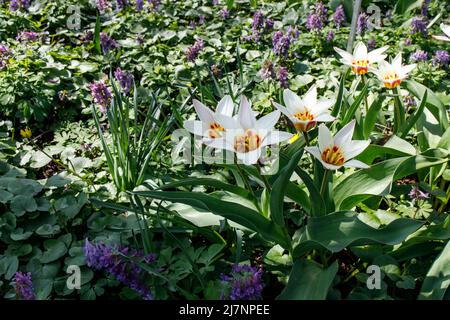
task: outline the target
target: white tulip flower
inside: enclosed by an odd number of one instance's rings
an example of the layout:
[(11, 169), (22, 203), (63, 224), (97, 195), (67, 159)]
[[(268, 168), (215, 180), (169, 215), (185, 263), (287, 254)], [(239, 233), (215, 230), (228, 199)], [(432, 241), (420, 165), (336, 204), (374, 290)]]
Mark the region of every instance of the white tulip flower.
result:
[(273, 129), (280, 116), (280, 111), (275, 111), (270, 113), (257, 120), (252, 112), (250, 104), (245, 96), (241, 96), (241, 100), (239, 112), (237, 118), (232, 118), (221, 115), (216, 116), (219, 123), (226, 130), (222, 137), (212, 141), (208, 146), (220, 149), (229, 150), (235, 153), (238, 159), (247, 165), (255, 164), (261, 156), (263, 148), (269, 145), (273, 145), (290, 139), (293, 135), (290, 133), (278, 131)]
[(196, 120), (189, 120), (184, 122), (184, 127), (190, 132), (196, 135), (204, 137), (203, 142), (209, 144), (213, 140), (221, 137), (225, 129), (219, 124), (216, 118), (219, 115), (230, 118), (233, 116), (234, 109), (234, 105), (231, 96), (227, 95), (222, 98), (218, 104), (215, 112), (212, 111), (199, 101), (195, 99), (193, 100), (193, 104), (200, 121)]
[(283, 97), (286, 107), (283, 106), (273, 101), (274, 106), (289, 118), (299, 132), (306, 132), (313, 128), (318, 122), (329, 122), (334, 120), (335, 118), (329, 114), (329, 108), (334, 104), (335, 100), (317, 100), (317, 89), (315, 85), (313, 85), (304, 96), (303, 99), (290, 90), (286, 88), (283, 93)]
[(392, 60), (392, 64), (385, 61), (380, 62), (378, 69), (372, 70), (384, 84), (386, 88), (393, 89), (400, 85), (400, 84), (416, 66), (416, 64), (406, 65), (402, 65), (402, 56), (399, 52), (396, 57)]
[(342, 167), (369, 168), (365, 163), (352, 159), (365, 150), (370, 145), (370, 140), (352, 140), (352, 138), (355, 126), (355, 119), (345, 126), (333, 137), (329, 129), (322, 123), (319, 127), (318, 140), (318, 146), (305, 147), (305, 150), (310, 153), (321, 162), (324, 167), (329, 170), (336, 170)]
[(358, 42), (355, 47), (353, 54), (348, 53), (348, 52), (334, 46), (335, 51), (342, 57), (341, 62), (344, 64), (351, 66), (352, 70), (355, 74), (362, 75), (368, 73), (369, 69), (373, 64), (383, 60), (387, 57), (383, 53), (390, 47), (386, 46), (369, 52), (366, 46), (363, 42)]

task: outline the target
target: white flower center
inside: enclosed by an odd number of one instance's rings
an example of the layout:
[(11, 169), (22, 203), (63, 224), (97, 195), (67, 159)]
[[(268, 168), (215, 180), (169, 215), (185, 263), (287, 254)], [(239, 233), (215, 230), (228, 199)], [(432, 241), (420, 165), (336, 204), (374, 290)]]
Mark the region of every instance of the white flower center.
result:
[(261, 136), (257, 134), (254, 130), (250, 129), (248, 129), (243, 133), (245, 134), (236, 135), (234, 139), (234, 149), (238, 152), (242, 153), (246, 153), (257, 149), (260, 147), (262, 140)]

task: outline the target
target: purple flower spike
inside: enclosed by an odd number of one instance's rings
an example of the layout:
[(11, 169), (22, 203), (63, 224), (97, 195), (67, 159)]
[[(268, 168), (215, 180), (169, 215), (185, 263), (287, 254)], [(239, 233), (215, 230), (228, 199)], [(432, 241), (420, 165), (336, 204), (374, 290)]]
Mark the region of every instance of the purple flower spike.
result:
[(281, 87), (283, 88), (287, 88), (289, 87), (288, 80), (288, 72), (287, 68), (283, 67), (279, 67), (277, 71), (277, 77)]
[(412, 34), (420, 34), (425, 37), (427, 37), (428, 33), (427, 27), (427, 23), (426, 18), (419, 18), (415, 17), (417, 18), (413, 18), (412, 23), (411, 21), (410, 32)]
[(450, 59), (449, 53), (445, 50), (440, 50), (436, 51), (434, 56), (433, 57), (432, 62), (434, 66), (437, 66), (446, 67), (449, 65)]
[(121, 87), (126, 94), (128, 94), (130, 91), (133, 85), (133, 77), (130, 73), (122, 71), (121, 68), (117, 68), (114, 73), (115, 78), (119, 81)]
[(204, 42), (202, 39), (198, 39), (194, 44), (194, 45), (188, 48), (186, 54), (186, 58), (188, 62), (194, 62), (197, 58), (201, 50), (202, 51), (204, 47)]
[(24, 300), (36, 300), (36, 294), (35, 296), (32, 280), (31, 273), (27, 272), (29, 273), (16, 272), (15, 275), (14, 279), (16, 294), (18, 298), (22, 298)]
[(239, 300), (258, 300), (262, 298), (262, 291), (264, 287), (262, 280), (263, 270), (247, 265), (239, 265), (233, 265), (230, 275), (221, 274), (221, 280), (223, 288), (221, 297), (222, 299)]
[(357, 32), (358, 34), (362, 34), (364, 31), (368, 29), (368, 22), (369, 16), (365, 13), (363, 12), (359, 14), (357, 22)]
[(102, 81), (91, 83), (89, 87), (94, 100), (94, 102), (98, 104), (102, 113), (105, 113), (107, 108), (111, 101), (112, 97), (111, 92), (103, 81)]
[[(99, 270), (103, 269), (125, 285), (139, 293), (144, 300), (152, 300), (153, 296), (150, 290), (146, 285), (144, 281), (145, 271), (132, 259), (139, 259), (144, 263), (151, 264), (156, 261), (156, 255), (153, 253), (145, 256), (143, 252), (134, 250), (127, 247), (108, 245), (102, 243), (92, 244), (86, 238), (84, 250), (87, 266)], [(129, 259), (125, 258), (124, 256), (128, 257)]]
[(119, 47), (119, 45), (116, 40), (111, 37), (107, 34), (103, 32), (100, 34), (100, 38), (102, 50), (104, 54), (106, 54), (111, 50)]
[(417, 50), (412, 54), (410, 58), (411, 62), (413, 62), (426, 61), (428, 58), (428, 53), (422, 50)]
[(333, 16), (334, 25), (339, 29), (342, 25), (346, 18), (343, 5), (339, 5), (336, 9)]

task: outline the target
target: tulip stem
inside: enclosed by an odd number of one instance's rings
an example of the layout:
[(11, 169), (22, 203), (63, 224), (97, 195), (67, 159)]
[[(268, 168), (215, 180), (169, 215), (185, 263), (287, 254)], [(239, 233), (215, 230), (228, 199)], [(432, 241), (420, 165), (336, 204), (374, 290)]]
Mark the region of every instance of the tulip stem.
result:
[[(368, 114), (368, 110), (369, 108), (368, 104), (367, 93), (364, 98), (365, 104), (364, 103), (365, 107), (366, 115)], [(366, 82), (364, 74), (361, 75), (361, 80), (363, 85), (363, 89), (366, 85)]]
[(267, 177), (262, 174), (262, 167), (260, 163), (258, 161), (256, 165), (256, 166), (258, 170), (259, 175), (264, 184), (266, 189), (270, 192), (271, 192), (271, 187), (268, 181)]
[(400, 100), (399, 92), (397, 92), (393, 88), (392, 91), (394, 99), (394, 131), (393, 129), (394, 135), (400, 129), (404, 121), (404, 113), (402, 113), (401, 104), (399, 98)]
[(325, 193), (329, 178), (330, 170), (326, 169), (324, 169), (324, 172), (322, 181), (320, 189), (320, 194), (323, 198)]
[(303, 131), (303, 134), (305, 141), (306, 146), (309, 146), (310, 144), (310, 142), (308, 134), (306, 131)]

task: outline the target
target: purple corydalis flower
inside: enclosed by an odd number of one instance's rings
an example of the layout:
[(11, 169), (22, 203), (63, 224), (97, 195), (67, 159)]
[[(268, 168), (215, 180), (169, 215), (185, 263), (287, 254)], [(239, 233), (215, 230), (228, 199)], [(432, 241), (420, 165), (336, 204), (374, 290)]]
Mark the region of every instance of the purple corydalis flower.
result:
[(370, 39), (369, 41), (368, 39), (367, 45), (368, 51), (371, 51), (375, 49), (376, 47), (376, 40), (374, 39)]
[(405, 46), (410, 46), (412, 43), (412, 39), (410, 38), (406, 38), (405, 43), (404, 42)]
[(108, 0), (96, 0), (96, 5), (98, 10), (100, 11), (104, 11), (108, 8), (109, 4), (107, 1)]
[(237, 265), (237, 264), (232, 267), (231, 275), (226, 275), (222, 274), (220, 278), (223, 286), (221, 297), (222, 300), (226, 299), (235, 300), (258, 300), (262, 298), (262, 291), (264, 287), (264, 284), (262, 280), (263, 270), (247, 265)]
[(40, 35), (40, 34), (35, 32), (29, 31), (21, 31), (16, 38), (17, 40), (22, 41), (36, 41), (39, 39)]
[(306, 23), (306, 28), (311, 31), (318, 31), (322, 30), (323, 26), (323, 23), (320, 17), (320, 16), (315, 13), (312, 13), (308, 15)]
[(141, 11), (143, 10), (144, 4), (144, 0), (136, 0), (136, 10), (140, 12)]
[(80, 41), (82, 41), (84, 43), (88, 43), (92, 41), (94, 37), (94, 33), (91, 31), (87, 31), (85, 34), (80, 37)]
[(287, 88), (289, 87), (288, 80), (289, 80), (288, 76), (288, 72), (287, 68), (283, 67), (279, 67), (277, 71), (277, 77), (281, 87), (283, 88)]
[(258, 11), (255, 12), (253, 16), (252, 27), (253, 30), (257, 30), (261, 29), (264, 25), (264, 16), (262, 12), (258, 10)]
[(95, 82), (89, 85), (94, 102), (98, 104), (102, 113), (105, 113), (106, 111), (107, 106), (110, 104), (112, 97), (111, 93), (109, 89), (103, 81), (98, 81), (100, 82)]
[(107, 53), (112, 49), (120, 47), (116, 40), (111, 37), (107, 34), (103, 32), (101, 33), (100, 34), (100, 38), (102, 50), (105, 55)]
[(325, 6), (322, 1), (321, 1), (317, 3), (315, 7), (315, 12), (320, 18), (324, 23), (327, 19), (327, 15), (328, 11), (326, 7)]
[(116, 1), (118, 9), (120, 9), (120, 10), (125, 8), (128, 4), (129, 6), (129, 0), (118, 0)]
[(334, 25), (339, 29), (342, 25), (346, 18), (343, 5), (339, 5), (336, 9), (333, 15), (333, 17)]
[(408, 107), (415, 107), (417, 105), (415, 100), (412, 96), (408, 95), (403, 99), (405, 105)]
[(122, 71), (121, 68), (117, 68), (114, 73), (115, 78), (116, 78), (124, 92), (127, 94), (128, 94), (131, 89), (133, 85), (133, 77), (130, 73)]
[(447, 67), (450, 61), (450, 57), (448, 52), (445, 50), (439, 50), (437, 51), (436, 51), (433, 57), (432, 62), (434, 66), (438, 66)]
[(11, 0), (9, 8), (9, 10), (14, 11), (18, 10), (19, 8), (19, 0)]
[(430, 0), (424, 0), (422, 4), (421, 11), (421, 15), (426, 17), (427, 15), (430, 2)]
[(273, 62), (269, 60), (265, 60), (259, 73), (262, 79), (265, 80), (272, 78), (272, 79), (276, 77), (275, 73), (274, 68)]
[(420, 190), (418, 186), (416, 184), (411, 190), (408, 194), (412, 201), (419, 200), (424, 200), (429, 198), (429, 194)]
[(417, 50), (411, 55), (410, 59), (412, 63), (413, 62), (426, 61), (428, 58), (428, 53), (422, 50)]
[(220, 10), (219, 13), (221, 16), (223, 20), (225, 20), (229, 18), (230, 12), (227, 8), (224, 8)]
[(335, 35), (333, 31), (334, 30), (330, 30), (327, 35), (326, 40), (328, 42), (334, 41), (333, 40)]
[(198, 21), (199, 25), (203, 25), (205, 23), (205, 19), (206, 19), (204, 15), (201, 15), (199, 18), (199, 23)]
[(420, 18), (414, 17), (411, 23), (410, 30), (411, 35), (412, 34), (416, 34), (419, 33), (423, 35), (425, 38), (428, 34), (427, 26), (427, 22), (425, 18)]
[(18, 299), (21, 298), (24, 300), (36, 300), (36, 294), (35, 296), (32, 280), (31, 273), (27, 272), (29, 273), (16, 272), (14, 278), (15, 287), (16, 295)]
[(188, 48), (186, 54), (186, 58), (188, 62), (194, 62), (197, 58), (201, 50), (203, 50), (204, 46), (204, 42), (203, 39), (198, 39), (192, 46)]
[(368, 27), (368, 20), (369, 16), (365, 13), (363, 12), (359, 14), (357, 22), (357, 32), (358, 34), (362, 34)]
[(92, 244), (86, 239), (84, 247), (84, 252), (87, 266), (99, 270), (103, 269), (113, 276), (119, 281), (140, 294), (144, 300), (152, 300), (153, 296), (150, 290), (145, 284), (144, 280), (145, 274), (144, 270), (133, 260), (139, 260), (144, 263), (150, 264), (156, 262), (156, 256), (154, 253), (145, 256), (143, 252), (134, 250), (127, 247), (108, 245), (102, 243)]
[(212, 4), (214, 5), (218, 5), (219, 4), (219, 0), (212, 0)]
[(152, 9), (152, 11), (157, 11), (161, 2), (160, 0), (148, 0), (148, 2), (150, 6)]
[(298, 37), (299, 33), (297, 28), (295, 28), (289, 27), (285, 33), (281, 30), (274, 33), (272, 37), (273, 52), (277, 55), (281, 57), (287, 57), (289, 53), (289, 50), (291, 45)]

